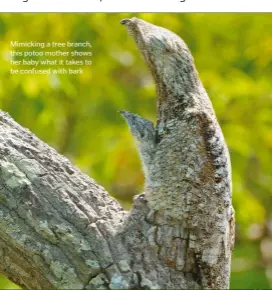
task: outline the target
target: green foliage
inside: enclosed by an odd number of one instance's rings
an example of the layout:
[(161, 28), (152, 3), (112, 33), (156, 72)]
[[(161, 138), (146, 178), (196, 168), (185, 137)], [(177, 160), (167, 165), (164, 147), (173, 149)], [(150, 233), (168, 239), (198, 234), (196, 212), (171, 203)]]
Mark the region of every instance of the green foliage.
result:
[(2, 276), (0, 276), (0, 285), (1, 289), (21, 289), (18, 286), (10, 282), (6, 277)]
[[(135, 147), (124, 121), (116, 111), (123, 109), (134, 112), (154, 121), (156, 117), (156, 103), (154, 83), (135, 45), (119, 22), (122, 18), (136, 16), (128, 14), (0, 14), (0, 51), (2, 59), (0, 69), (0, 107), (22, 125), (28, 128), (44, 141), (49, 143), (102, 185), (128, 208), (133, 195), (142, 191), (143, 177)], [(272, 263), (260, 255), (260, 242), (267, 233), (265, 224), (271, 216), (272, 202), (272, 92), (272, 15), (260, 14), (138, 14), (137, 16), (161, 26), (167, 27), (181, 36), (192, 50), (200, 76), (210, 96), (230, 149), (233, 173), (233, 198), (237, 221), (237, 246), (233, 259), (232, 288), (269, 288), (265, 271)], [(88, 41), (92, 42), (93, 64), (82, 75), (40, 76), (10, 75), (9, 53), (11, 41), (33, 40), (45, 42)], [(3, 278), (0, 282), (0, 288), (8, 289)], [(243, 263), (251, 266), (242, 267)], [(252, 247), (252, 239), (256, 240)]]

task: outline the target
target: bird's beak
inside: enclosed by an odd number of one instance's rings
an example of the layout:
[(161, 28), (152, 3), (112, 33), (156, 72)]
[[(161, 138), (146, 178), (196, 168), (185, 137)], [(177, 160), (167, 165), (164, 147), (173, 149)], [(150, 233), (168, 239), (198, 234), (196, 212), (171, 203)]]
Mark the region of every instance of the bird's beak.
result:
[(124, 110), (119, 110), (121, 111), (117, 111), (124, 117), (128, 116), (127, 115), (127, 112)]
[(131, 23), (130, 19), (126, 18), (122, 20), (121, 19), (120, 24), (125, 25), (129, 23), (130, 21)]
[(119, 112), (128, 123), (130, 124), (131, 120), (132, 120), (134, 115), (131, 113), (124, 110), (120, 110)]

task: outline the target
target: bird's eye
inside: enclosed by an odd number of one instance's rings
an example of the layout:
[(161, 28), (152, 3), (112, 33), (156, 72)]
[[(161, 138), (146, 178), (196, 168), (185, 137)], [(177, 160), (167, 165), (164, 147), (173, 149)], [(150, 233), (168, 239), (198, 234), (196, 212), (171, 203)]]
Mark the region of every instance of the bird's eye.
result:
[(170, 48), (166, 47), (165, 48), (165, 52), (167, 53), (171, 53), (171, 52)]
[(142, 131), (140, 135), (141, 137), (142, 139), (145, 135), (144, 131), (143, 133)]

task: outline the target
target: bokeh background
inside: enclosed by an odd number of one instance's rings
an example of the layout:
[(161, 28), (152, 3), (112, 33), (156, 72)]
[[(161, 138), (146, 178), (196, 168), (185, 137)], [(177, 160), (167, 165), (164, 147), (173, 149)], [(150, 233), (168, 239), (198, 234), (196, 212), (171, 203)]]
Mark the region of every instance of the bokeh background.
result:
[[(131, 205), (133, 195), (141, 192), (144, 180), (135, 146), (124, 121), (117, 111), (123, 109), (134, 112), (154, 121), (156, 117), (156, 102), (154, 82), (133, 42), (119, 22), (122, 18), (136, 16), (174, 31), (184, 39), (193, 53), (199, 73), (212, 101), (230, 150), (233, 173), (233, 200), (237, 220), (236, 246), (233, 254), (231, 288), (272, 288), (272, 34), (272, 17), (268, 14), (93, 14), (0, 14), (0, 108), (8, 113), (18, 122), (32, 131), (40, 138), (68, 157), (76, 165), (102, 185), (128, 209)], [(37, 76), (10, 75), (9, 53), (11, 41), (21, 41), (62, 42), (71, 41), (76, 42), (90, 41), (93, 47), (92, 66), (86, 67), (82, 75)], [(0, 275), (0, 289), (8, 289), (16, 287), (4, 277)]]

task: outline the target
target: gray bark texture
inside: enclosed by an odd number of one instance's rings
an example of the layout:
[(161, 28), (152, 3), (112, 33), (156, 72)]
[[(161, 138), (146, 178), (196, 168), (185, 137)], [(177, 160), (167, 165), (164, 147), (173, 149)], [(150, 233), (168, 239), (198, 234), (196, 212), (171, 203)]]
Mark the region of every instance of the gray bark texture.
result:
[(152, 146), (152, 158), (148, 156), (147, 177), (144, 194), (135, 197), (132, 210), (126, 213), (117, 201), (93, 180), (73, 166), (70, 162), (13, 120), (6, 113), (0, 112), (0, 271), (16, 283), (26, 289), (199, 289), (229, 288), (231, 251), (234, 237), (234, 215), (231, 203), (231, 184), (229, 157), (225, 142), (208, 97), (199, 80), (187, 47), (178, 37), (169, 31), (135, 18), (122, 21), (128, 28), (145, 59), (155, 79), (158, 97), (158, 120), (156, 126), (156, 137)]

